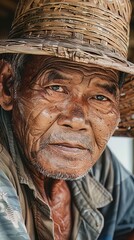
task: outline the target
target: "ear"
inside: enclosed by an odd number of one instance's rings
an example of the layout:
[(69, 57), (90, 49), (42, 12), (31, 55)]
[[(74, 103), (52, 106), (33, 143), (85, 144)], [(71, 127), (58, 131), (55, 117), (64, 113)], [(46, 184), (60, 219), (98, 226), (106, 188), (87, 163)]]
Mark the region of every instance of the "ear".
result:
[(12, 79), (13, 75), (13, 72), (10, 64), (6, 61), (2, 59), (1, 61), (0, 59), (0, 105), (3, 109), (8, 111), (11, 110), (12, 110), (12, 102), (11, 91), (11, 87), (13, 83)]

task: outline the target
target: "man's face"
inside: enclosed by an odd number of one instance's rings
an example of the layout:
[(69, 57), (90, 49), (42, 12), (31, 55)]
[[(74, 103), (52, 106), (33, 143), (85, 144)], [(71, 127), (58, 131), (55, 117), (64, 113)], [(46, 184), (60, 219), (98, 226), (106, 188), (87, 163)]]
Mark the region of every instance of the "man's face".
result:
[(105, 147), (108, 140), (113, 133), (119, 121), (119, 100), (118, 77), (117, 71), (104, 69), (94, 65), (84, 66), (67, 61), (54, 58), (48, 58), (41, 56), (34, 56), (25, 66), (21, 84), (19, 88), (15, 89), (16, 95), (14, 98), (13, 117), (14, 131), (24, 151), (29, 162), (34, 168), (36, 173), (55, 178), (74, 179), (85, 175), (98, 159)]

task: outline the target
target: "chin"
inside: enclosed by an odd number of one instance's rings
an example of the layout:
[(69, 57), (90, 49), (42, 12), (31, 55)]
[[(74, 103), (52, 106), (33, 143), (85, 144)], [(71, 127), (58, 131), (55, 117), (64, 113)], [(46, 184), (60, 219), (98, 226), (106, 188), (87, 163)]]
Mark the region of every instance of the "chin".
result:
[(78, 180), (84, 177), (85, 177), (85, 176), (88, 172), (87, 170), (87, 172), (81, 175), (70, 174), (64, 173), (59, 173), (59, 172), (54, 174), (50, 173), (48, 173), (48, 172), (44, 174), (45, 176), (50, 178), (57, 179), (65, 180), (69, 181)]
[(90, 170), (90, 169), (87, 170), (79, 173), (75, 171), (75, 173), (73, 173), (71, 169), (71, 171), (68, 170), (64, 171), (65, 170), (59, 171), (59, 169), (56, 170), (56, 169), (52, 171), (53, 170), (48, 169), (43, 166), (41, 166), (38, 162), (34, 161), (36, 162), (32, 162), (33, 167), (35, 170), (35, 171), (44, 176), (47, 177), (55, 179), (69, 180), (71, 181), (80, 179), (84, 177)]

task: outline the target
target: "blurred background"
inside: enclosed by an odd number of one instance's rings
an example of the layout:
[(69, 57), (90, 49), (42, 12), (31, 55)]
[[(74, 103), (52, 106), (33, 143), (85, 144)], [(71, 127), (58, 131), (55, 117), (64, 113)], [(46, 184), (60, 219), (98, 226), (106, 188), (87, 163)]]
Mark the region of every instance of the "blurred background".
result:
[[(108, 144), (110, 148), (114, 153), (117, 157), (122, 163), (129, 171), (134, 173), (134, 139), (130, 138), (112, 137), (109, 142)], [(18, 2), (18, 0), (0, 0), (0, 38), (7, 38), (10, 28), (14, 14), (15, 9)], [(130, 37), (130, 44), (128, 56), (128, 59), (134, 63), (134, 0), (131, 0), (133, 10), (132, 13)]]

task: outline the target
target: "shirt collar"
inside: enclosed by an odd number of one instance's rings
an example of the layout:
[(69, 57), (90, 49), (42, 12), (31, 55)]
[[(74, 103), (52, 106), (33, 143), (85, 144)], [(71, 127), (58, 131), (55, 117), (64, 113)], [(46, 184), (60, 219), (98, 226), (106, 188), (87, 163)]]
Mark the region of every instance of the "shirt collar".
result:
[(112, 197), (111, 193), (107, 191), (107, 190), (101, 183), (96, 180), (94, 176), (90, 173), (89, 172), (86, 176), (79, 180), (73, 181), (72, 180), (71, 186), (75, 196), (79, 191), (82, 195), (83, 195), (85, 200), (88, 204), (89, 201), (90, 203), (92, 202), (95, 208), (100, 208), (105, 206), (111, 202), (113, 200)]

